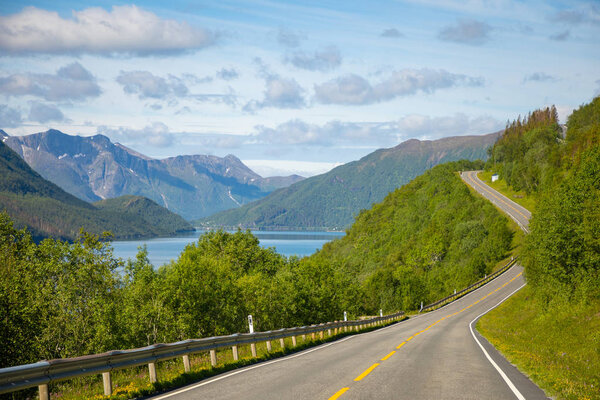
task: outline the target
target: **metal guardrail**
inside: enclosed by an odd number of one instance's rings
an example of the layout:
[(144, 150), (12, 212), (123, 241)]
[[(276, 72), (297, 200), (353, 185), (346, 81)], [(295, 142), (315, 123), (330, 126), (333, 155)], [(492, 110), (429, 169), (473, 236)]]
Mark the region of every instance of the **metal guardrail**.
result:
[(422, 308), (421, 312), (432, 311), (458, 299), (459, 298), (480, 287), (499, 276), (515, 264), (518, 258), (513, 257), (508, 263), (499, 270), (474, 283), (466, 288), (462, 290), (426, 306)]
[(189, 355), (207, 350), (211, 352), (211, 364), (216, 365), (216, 349), (231, 347), (233, 352), (234, 360), (238, 359), (237, 346), (248, 344), (252, 346), (252, 354), (256, 356), (255, 344), (259, 342), (267, 342), (267, 348), (271, 350), (270, 341), (280, 339), (282, 346), (284, 338), (291, 337), (295, 346), (297, 336), (319, 333), (322, 339), (326, 330), (330, 336), (349, 330), (358, 330), (392, 321), (404, 316), (404, 312), (399, 312), (390, 315), (361, 320), (331, 322), (301, 327), (287, 328), (271, 331), (251, 333), (239, 333), (231, 335), (188, 340), (167, 344), (158, 344), (138, 349), (110, 351), (105, 353), (64, 359), (58, 359), (0, 369), (0, 394), (7, 393), (38, 386), (41, 400), (49, 399), (48, 384), (77, 377), (103, 373), (105, 395), (110, 395), (112, 391), (111, 371), (148, 364), (151, 383), (156, 381), (155, 362), (171, 359), (182, 356), (186, 372), (189, 372)]

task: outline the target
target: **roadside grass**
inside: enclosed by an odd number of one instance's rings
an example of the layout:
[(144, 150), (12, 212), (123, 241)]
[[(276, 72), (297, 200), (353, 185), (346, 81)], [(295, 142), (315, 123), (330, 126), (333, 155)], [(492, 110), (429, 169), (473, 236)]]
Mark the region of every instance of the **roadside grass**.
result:
[(509, 186), (506, 181), (501, 178), (495, 182), (491, 183), (491, 176), (495, 173), (492, 171), (483, 171), (478, 174), (478, 177), (487, 184), (496, 190), (520, 205), (524, 207), (529, 211), (533, 213), (535, 209), (535, 205), (536, 201), (534, 196), (528, 195), (523, 191), (516, 191)]
[[(257, 358), (253, 358), (251, 352), (250, 345), (238, 346), (239, 359), (235, 361), (230, 347), (217, 350), (217, 367), (211, 367), (209, 351), (190, 355), (191, 372), (185, 373), (181, 357), (156, 363), (158, 383), (149, 383), (148, 366), (143, 366), (113, 371), (111, 375), (113, 384), (113, 396), (103, 396), (103, 383), (101, 375), (93, 375), (56, 383), (50, 385), (51, 399), (70, 400), (99, 399), (114, 400), (123, 400), (137, 398), (141, 398), (194, 383), (235, 369), (291, 354), (325, 343), (334, 341), (350, 335), (372, 331), (404, 320), (409, 317), (405, 317), (400, 320), (384, 325), (364, 329), (359, 332), (352, 331), (341, 332), (336, 335), (328, 336), (326, 331), (323, 340), (316, 333), (314, 339), (309, 333), (304, 340), (301, 334), (297, 339), (297, 345), (293, 346), (291, 337), (284, 339), (284, 347), (282, 348), (279, 340), (271, 341), (272, 351), (268, 351), (265, 342), (256, 343)], [(36, 392), (30, 391), (33, 398)]]
[(527, 286), (498, 307), (480, 319), (477, 328), (507, 359), (525, 373), (549, 395), (559, 399), (600, 399), (600, 301), (586, 305), (565, 304), (548, 309), (548, 305), (539, 301), (533, 296), (531, 288)]
[[(559, 399), (600, 399), (600, 301), (585, 305), (569, 303), (549, 305), (535, 297), (531, 287), (526, 286), (502, 304), (481, 318), (477, 325), (477, 330), (504, 355), (508, 361), (515, 365), (550, 396)], [(532, 212), (535, 208), (535, 198), (513, 190), (501, 179), (491, 184), (492, 171), (478, 174), (480, 178), (492, 187)], [(514, 233), (512, 244), (512, 254), (516, 256), (520, 254), (525, 238), (525, 233), (511, 220), (510, 225)], [(494, 269), (500, 268), (503, 259)]]

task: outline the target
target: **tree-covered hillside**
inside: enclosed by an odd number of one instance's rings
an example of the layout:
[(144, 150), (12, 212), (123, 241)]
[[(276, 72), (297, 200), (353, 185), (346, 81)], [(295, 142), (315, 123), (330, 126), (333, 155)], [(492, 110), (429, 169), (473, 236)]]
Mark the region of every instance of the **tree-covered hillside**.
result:
[(421, 301), (426, 303), (448, 295), (454, 290), (464, 287), (491, 271), (492, 267), (508, 253), (512, 236), (507, 224), (507, 220), (488, 202), (472, 194), (460, 179), (456, 171), (481, 168), (482, 163), (461, 161), (441, 165), (433, 168), (401, 188), (389, 194), (383, 202), (360, 214), (344, 238), (326, 244), (323, 249), (311, 258), (313, 264), (332, 264), (344, 273), (355, 277), (361, 289), (361, 301), (364, 311), (372, 313), (381, 308), (388, 310), (402, 309), (407, 310), (415, 309)]
[(379, 202), (389, 193), (437, 164), (462, 159), (485, 159), (487, 150), (496, 140), (499, 134), (490, 135), (453, 137), (432, 141), (409, 140), (393, 148), (378, 150), (358, 160), (338, 167), (324, 174), (310, 178), (274, 192), (263, 199), (212, 216), (199, 221), (202, 225), (224, 227), (235, 227), (267, 229), (341, 229), (349, 226), (361, 209), (367, 209)]

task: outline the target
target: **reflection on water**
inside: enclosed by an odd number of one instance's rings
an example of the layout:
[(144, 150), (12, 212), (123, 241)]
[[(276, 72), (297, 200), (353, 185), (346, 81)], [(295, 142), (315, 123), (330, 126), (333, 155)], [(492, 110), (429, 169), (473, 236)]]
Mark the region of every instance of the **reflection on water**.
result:
[[(317, 232), (287, 231), (283, 232), (275, 231), (251, 231), (259, 240), (261, 246), (267, 248), (273, 248), (279, 253), (286, 256), (296, 255), (300, 257), (311, 255), (322, 247), (325, 243), (345, 235), (345, 232)], [(115, 256), (125, 259), (135, 259), (139, 246), (147, 245), (149, 260), (156, 268), (177, 258), (187, 244), (197, 241), (205, 231), (196, 231), (176, 236), (161, 238), (127, 241), (118, 241), (112, 242)]]

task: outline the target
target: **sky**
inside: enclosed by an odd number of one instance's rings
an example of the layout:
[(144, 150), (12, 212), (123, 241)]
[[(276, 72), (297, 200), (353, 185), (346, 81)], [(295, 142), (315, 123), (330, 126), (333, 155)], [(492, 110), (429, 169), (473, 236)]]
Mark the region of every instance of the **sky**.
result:
[(430, 140), (450, 136), (490, 133), (502, 129), (508, 121), (541, 107), (556, 105), (562, 123), (574, 109), (600, 94), (600, 1), (424, 0), (392, 1), (246, 1), (242, 0), (109, 2), (3, 0), (0, 4), (0, 127), (10, 135), (25, 135), (53, 128), (72, 135), (90, 136), (100, 134), (151, 157), (162, 158), (185, 154), (235, 155), (262, 176), (297, 174), (310, 176), (364, 156), (377, 149), (392, 147), (411, 138)]

